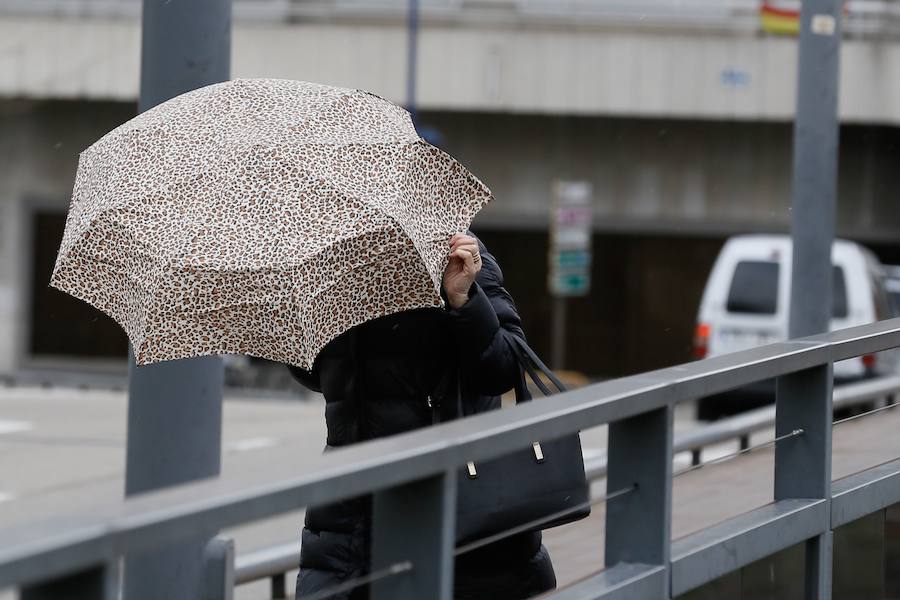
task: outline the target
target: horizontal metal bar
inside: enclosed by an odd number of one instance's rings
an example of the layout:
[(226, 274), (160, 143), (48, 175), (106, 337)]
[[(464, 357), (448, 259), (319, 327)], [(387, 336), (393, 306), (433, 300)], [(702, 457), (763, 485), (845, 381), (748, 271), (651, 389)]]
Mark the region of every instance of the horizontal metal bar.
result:
[[(673, 453), (705, 448), (715, 444), (733, 440), (773, 427), (775, 423), (775, 404), (753, 410), (684, 432), (676, 436), (673, 443)], [(846, 384), (834, 388), (833, 401), (834, 408), (844, 408), (853, 406), (900, 392), (900, 377), (888, 376), (865, 381)], [(584, 462), (588, 479), (597, 479), (606, 475), (607, 457), (602, 455)]]
[(390, 487), (456, 468), (470, 460), (486, 460), (529, 446), (536, 439), (553, 439), (575, 431), (618, 420), (683, 401), (828, 363), (839, 345), (842, 358), (849, 348), (866, 354), (900, 343), (900, 318), (830, 334), (762, 347), (598, 384), (518, 406), (344, 449), (314, 459), (306, 473), (250, 485), (225, 479), (210, 480), (143, 495), (111, 507), (92, 507), (77, 528), (49, 528), (39, 525), (33, 529), (0, 532), (0, 585), (19, 582), (21, 571), (9, 568), (13, 563), (21, 567), (30, 560), (40, 562), (47, 577), (52, 564), (61, 572), (84, 565), (85, 556), (108, 557), (109, 548), (136, 550), (284, 513), (311, 504), (322, 503)]
[(866, 354), (872, 354), (900, 346), (900, 317), (888, 320), (880, 321), (856, 327), (845, 329), (807, 338), (806, 339), (812, 341), (822, 341), (828, 343), (832, 350), (831, 360), (836, 362), (842, 360)]
[(238, 585), (248, 583), (296, 569), (299, 564), (300, 556), (300, 542), (292, 542), (245, 554), (237, 557), (235, 567), (235, 580)]
[(832, 483), (831, 527), (836, 528), (852, 521), (900, 502), (900, 460), (895, 460), (838, 480)]
[(851, 407), (861, 403), (884, 398), (890, 395), (900, 392), (900, 376), (888, 376), (834, 387), (833, 402), (833, 408), (842, 408)]
[(665, 567), (640, 564), (627, 564), (621, 563), (589, 577), (548, 596), (548, 598), (555, 600), (629, 600), (647, 598), (662, 598), (661, 592), (665, 590), (665, 579), (667, 575)]
[(828, 500), (817, 500), (782, 500), (754, 510), (673, 542), (672, 549), (672, 597), (680, 595), (755, 561), (829, 530)]
[(42, 581), (88, 569), (101, 564), (111, 564), (117, 557), (115, 542), (108, 534), (109, 530), (101, 520), (93, 519), (91, 523), (85, 523), (80, 519), (49, 519), (34, 525), (27, 525), (3, 530), (0, 536), (4, 541), (0, 549), (0, 588)]

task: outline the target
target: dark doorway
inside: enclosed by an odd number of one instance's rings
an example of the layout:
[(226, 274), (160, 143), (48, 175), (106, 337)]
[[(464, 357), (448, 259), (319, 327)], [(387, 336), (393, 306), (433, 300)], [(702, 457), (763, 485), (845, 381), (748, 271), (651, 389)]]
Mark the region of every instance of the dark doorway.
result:
[(57, 254), (64, 230), (66, 218), (65, 213), (41, 211), (34, 213), (32, 221), (32, 246), (31, 323), (28, 349), (31, 356), (69, 356), (103, 358), (121, 358), (127, 356), (128, 340), (123, 330), (108, 316), (86, 303), (49, 286)]
[[(592, 282), (590, 296), (569, 300), (567, 331), (566, 368), (597, 377), (618, 377), (690, 361), (696, 316), (707, 277), (724, 240), (719, 238), (695, 238), (683, 236), (595, 234), (593, 240)], [(519, 309), (529, 341), (538, 353), (548, 359), (550, 354), (552, 299), (547, 291), (547, 231), (475, 230), (496, 257), (505, 275), (505, 282)]]

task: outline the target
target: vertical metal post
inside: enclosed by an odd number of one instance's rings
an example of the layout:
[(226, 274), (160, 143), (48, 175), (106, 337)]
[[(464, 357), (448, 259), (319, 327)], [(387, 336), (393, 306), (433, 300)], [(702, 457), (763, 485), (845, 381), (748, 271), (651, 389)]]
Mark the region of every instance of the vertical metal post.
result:
[(99, 566), (92, 569), (24, 587), (20, 591), (19, 600), (57, 600), (63, 598), (67, 600), (115, 600), (117, 596), (117, 579), (116, 574), (118, 569)]
[(691, 450), (691, 466), (696, 466), (700, 464), (701, 460), (702, 452), (702, 448), (696, 448)]
[(281, 573), (275, 575), (270, 578), (270, 595), (273, 600), (283, 600), (287, 598), (286, 583), (286, 573)]
[[(811, 499), (830, 498), (831, 487), (833, 367), (829, 364), (780, 377), (777, 382), (776, 419), (776, 436), (785, 436), (801, 428), (804, 434), (779, 441), (775, 450), (775, 500), (802, 498)], [(830, 596), (831, 572), (831, 542), (830, 523), (824, 523), (824, 534), (808, 541), (806, 551), (806, 600), (828, 600)]]
[[(223, 368), (220, 358), (210, 356), (137, 367), (130, 350), (128, 429), (126, 469), (126, 496), (219, 474), (220, 469)], [(190, 2), (175, 2), (168, 0), (144, 0), (142, 22), (141, 81), (139, 111), (145, 111), (170, 98), (203, 86), (227, 80), (230, 74), (231, 30), (231, 0), (194, 0)], [(204, 580), (203, 564), (208, 538), (189, 541), (174, 548), (164, 548), (126, 557), (125, 597), (131, 600), (166, 598), (170, 600), (194, 600), (201, 597)]]
[[(608, 567), (620, 563), (637, 563), (653, 565), (668, 565), (670, 558), (671, 524), (672, 436), (672, 409), (667, 407), (609, 424), (607, 491), (614, 492), (634, 486), (633, 492), (608, 500), (606, 514), (605, 562)], [(656, 598), (668, 598), (669, 584), (667, 575), (660, 578), (659, 589)]]
[(838, 75), (841, 29), (842, 0), (803, 0), (799, 52), (797, 100), (794, 134), (794, 157), (792, 223), (793, 250), (792, 287), (790, 310), (790, 337), (800, 337), (828, 331), (831, 314), (832, 278), (831, 249), (834, 237), (836, 209), (838, 148)]
[(414, 124), (416, 124), (417, 118), (416, 100), (417, 78), (418, 40), (419, 22), (419, 0), (408, 0), (408, 24), (407, 67), (407, 109), (410, 113)]
[(552, 344), (551, 357), (553, 370), (561, 370), (565, 368), (567, 334), (566, 336), (567, 310), (567, 298), (560, 296), (553, 297), (552, 330)]
[(206, 582), (203, 599), (208, 600), (233, 600), (235, 584), (235, 545), (232, 539), (222, 536), (217, 536), (207, 543), (204, 559), (206, 567)]
[[(839, 131), (838, 114), (838, 91), (842, 0), (804, 0), (802, 4), (798, 67), (797, 102), (795, 122), (792, 221), (793, 252), (789, 334), (793, 338), (820, 333), (829, 330), (832, 307), (833, 272), (831, 254), (835, 228)], [(775, 475), (775, 499), (802, 498), (830, 498), (831, 476), (832, 364), (779, 378), (777, 389), (776, 435), (785, 435), (798, 428), (804, 429), (804, 435), (784, 440), (776, 446)], [(831, 595), (831, 524), (826, 524), (824, 533), (806, 543), (806, 599), (828, 599)]]
[(450, 472), (378, 492), (374, 496), (373, 524), (372, 573), (379, 572), (409, 563), (412, 569), (379, 580), (372, 584), (372, 600), (420, 600), (426, 598), (436, 600), (452, 600), (453, 594), (456, 500), (456, 472)]
[(188, 3), (169, 0), (143, 0), (140, 93), (138, 111), (143, 112), (162, 102), (186, 92), (208, 85), (228, 80), (230, 76), (232, 0), (193, 0)]

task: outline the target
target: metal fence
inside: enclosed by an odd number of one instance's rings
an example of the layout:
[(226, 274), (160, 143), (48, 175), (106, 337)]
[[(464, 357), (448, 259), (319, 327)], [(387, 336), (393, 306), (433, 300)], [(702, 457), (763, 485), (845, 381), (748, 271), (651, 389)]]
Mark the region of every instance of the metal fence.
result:
[[(869, 325), (773, 345), (611, 381), (511, 408), (353, 447), (318, 458), (306, 474), (244, 488), (229, 480), (213, 480), (140, 496), (94, 512), (0, 531), (0, 587), (29, 585), (31, 589), (66, 589), (68, 598), (112, 598), (121, 556), (207, 535), (211, 537), (224, 528), (292, 511), (307, 505), (374, 492), (372, 598), (449, 600), (452, 596), (456, 472), (469, 461), (484, 460), (572, 432), (609, 423), (607, 490), (629, 490), (607, 496), (604, 571), (550, 596), (563, 599), (671, 598), (797, 543), (805, 543), (807, 598), (829, 598), (832, 529), (900, 501), (900, 459), (831, 483), (832, 372), (833, 362), (900, 346), (900, 318)], [(673, 409), (678, 403), (777, 377), (774, 502), (672, 542), (671, 523)], [(220, 540), (212, 542), (204, 560), (211, 582), (208, 598), (225, 598), (230, 594), (234, 548)]]
[[(759, 408), (675, 435), (673, 441), (673, 455), (690, 451), (692, 467), (719, 462), (753, 450), (759, 446), (750, 446), (751, 436), (774, 428), (777, 411), (773, 405)], [(287, 598), (287, 573), (296, 570), (300, 560), (300, 539), (294, 542), (265, 548), (235, 557), (234, 581), (237, 586), (263, 580), (270, 580), (270, 597), (275, 600)], [(883, 407), (897, 404), (900, 399), (900, 376), (886, 376), (857, 382), (847, 383), (835, 388), (833, 398), (833, 409), (865, 409), (871, 406)], [(589, 481), (604, 479), (607, 471), (607, 459), (604, 454), (585, 461), (585, 470)], [(738, 442), (738, 451), (701, 463), (701, 451), (708, 447), (734, 441)]]

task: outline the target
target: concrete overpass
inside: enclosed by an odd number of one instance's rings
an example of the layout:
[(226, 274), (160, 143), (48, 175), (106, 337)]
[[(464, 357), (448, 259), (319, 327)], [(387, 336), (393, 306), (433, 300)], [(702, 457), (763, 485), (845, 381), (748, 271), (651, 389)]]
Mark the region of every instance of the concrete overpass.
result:
[[(419, 95), (421, 107), (426, 110), (699, 119), (788, 120), (794, 112), (796, 39), (760, 33), (757, 0), (690, 0), (675, 3), (659, 0), (427, 0), (423, 1)], [(280, 77), (369, 89), (396, 101), (405, 100), (405, 0), (238, 0), (235, 4), (234, 77)], [(0, 65), (0, 93), (7, 96), (130, 101), (137, 97), (140, 3), (134, 0), (6, 0), (0, 7), (0, 39), (4, 40)], [(850, 1), (842, 60), (841, 115), (846, 122), (894, 124), (900, 121), (900, 79), (884, 76), (900, 68), (900, 5), (894, 2)]]

